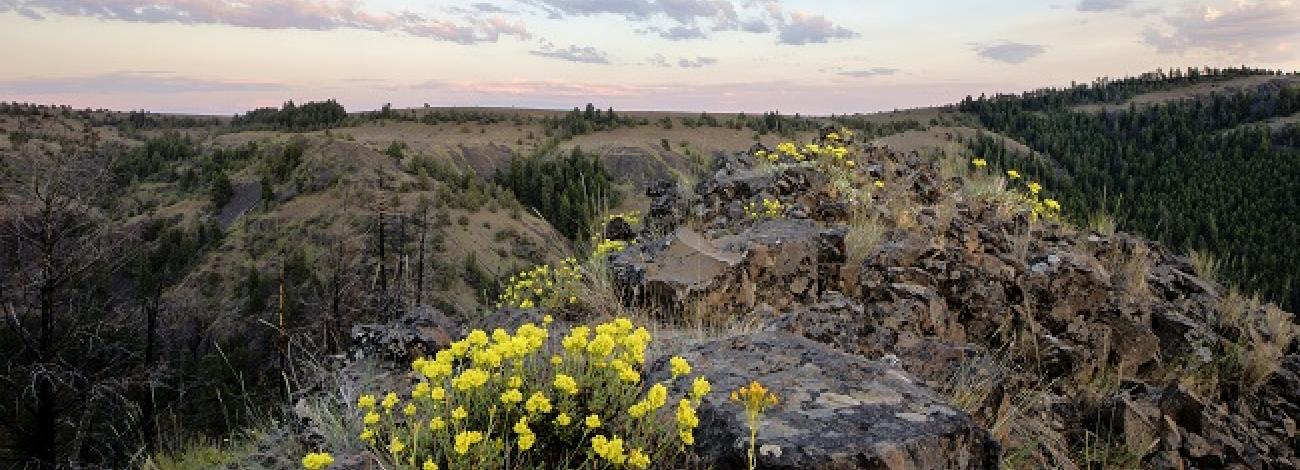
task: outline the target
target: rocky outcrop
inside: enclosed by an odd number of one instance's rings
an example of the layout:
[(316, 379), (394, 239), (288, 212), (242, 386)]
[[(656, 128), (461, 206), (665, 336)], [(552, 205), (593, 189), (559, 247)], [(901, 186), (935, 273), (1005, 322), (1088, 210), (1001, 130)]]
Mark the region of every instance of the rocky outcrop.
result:
[(712, 306), (726, 305), (730, 309), (750, 309), (760, 304), (784, 307), (813, 300), (831, 275), (822, 269), (828, 262), (843, 258), (843, 229), (823, 229), (809, 220), (785, 219), (759, 222), (736, 234), (710, 239), (687, 227), (679, 227), (671, 234), (652, 245), (645, 245), (624, 252), (613, 259), (612, 268), (616, 278), (628, 292), (658, 300), (661, 305), (683, 305), (686, 301), (700, 299)]
[[(988, 425), (1013, 411), (1035, 419), (1034, 426), (1061, 446), (1029, 448), (1031, 466), (1073, 466), (1069, 443), (1104, 438), (1143, 465), (1176, 468), (1298, 468), (1295, 395), (1294, 342), (1277, 346), (1288, 356), (1259, 390), (1245, 390), (1229, 368), (1249, 345), (1246, 322), (1224, 318), (1220, 286), (1197, 276), (1191, 262), (1156, 243), (1121, 233), (1103, 234), (1033, 217), (1011, 201), (966, 196), (962, 178), (943, 178), (937, 161), (870, 148), (860, 160), (858, 182), (884, 179), (886, 188), (872, 193), (865, 209), (884, 224), (881, 240), (850, 264), (844, 241), (853, 228), (848, 221), (851, 210), (824, 173), (809, 165), (764, 167), (745, 154), (719, 161), (715, 175), (699, 183), (689, 201), (674, 192), (660, 199), (675, 217), (684, 206), (690, 218), (677, 217), (674, 232), (642, 231), (638, 244), (611, 261), (617, 282), (632, 297), (657, 299), (670, 309), (695, 301), (703, 311), (741, 316), (768, 332), (791, 332), (861, 357), (895, 363), (927, 385), (949, 396), (967, 397), (964, 405)], [(785, 211), (775, 220), (747, 214), (743, 208), (767, 199), (779, 200)], [(1177, 386), (1189, 374), (1208, 374), (1213, 386), (1194, 389)], [(1263, 309), (1254, 305), (1238, 315), (1259, 318)], [(1124, 416), (1122, 423), (1106, 426), (1110, 415)], [(1279, 328), (1296, 328), (1289, 313)], [(1038, 398), (1023, 403), (1026, 392)]]
[(351, 350), (349, 355), (352, 360), (368, 358), (391, 362), (405, 366), (414, 358), (431, 355), (449, 345), (453, 334), (457, 334), (458, 328), (456, 324), (439, 310), (429, 307), (422, 307), (387, 323), (353, 325), (351, 332)]
[[(717, 468), (745, 468), (750, 435), (741, 405), (728, 401), (728, 393), (756, 379), (779, 393), (779, 403), (764, 414), (756, 444), (758, 469), (953, 469), (998, 468), (999, 447), (982, 427), (901, 369), (836, 350), (790, 333), (769, 332), (749, 334), (703, 343), (681, 353), (699, 372), (712, 380), (715, 391), (699, 407), (701, 422), (697, 432), (697, 451), (706, 466)], [(652, 380), (668, 379), (667, 360), (659, 360), (648, 374)], [(678, 386), (690, 386), (684, 378)]]

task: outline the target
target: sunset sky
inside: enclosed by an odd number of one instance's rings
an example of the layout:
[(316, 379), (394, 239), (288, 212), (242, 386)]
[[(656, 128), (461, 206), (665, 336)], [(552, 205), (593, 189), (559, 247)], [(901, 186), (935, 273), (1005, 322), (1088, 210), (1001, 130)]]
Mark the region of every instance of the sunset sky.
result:
[(963, 1), (803, 0), (490, 0), (458, 2), (439, 0), (200, 0), (142, 1), (0, 0), (0, 100), (157, 111), (228, 114), (284, 102), (337, 98), (350, 110), (373, 109), (389, 101), (395, 106), (503, 106), (569, 108), (589, 102), (624, 110), (756, 111), (815, 114), (866, 112), (950, 103), (968, 94), (1008, 92), (1185, 65), (1248, 65), (1290, 71), (1300, 69), (1300, 0), (1238, 1), (1050, 0)]

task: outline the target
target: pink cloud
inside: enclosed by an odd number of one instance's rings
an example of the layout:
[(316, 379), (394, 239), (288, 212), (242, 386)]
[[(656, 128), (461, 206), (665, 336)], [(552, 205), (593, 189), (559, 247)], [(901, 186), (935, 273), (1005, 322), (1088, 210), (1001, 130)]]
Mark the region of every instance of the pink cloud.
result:
[(410, 35), (465, 44), (497, 41), (501, 35), (511, 35), (523, 39), (531, 37), (522, 22), (512, 22), (500, 15), (468, 18), (462, 22), (431, 18), (411, 12), (385, 13), (367, 11), (359, 0), (180, 0), (149, 1), (141, 0), (91, 0), (78, 2), (59, 0), (17, 0), (13, 2), (15, 10), (29, 12), (31, 17), (39, 18), (48, 15), (96, 18), (106, 20), (151, 23), (213, 24), (252, 28), (327, 30), (348, 28), (378, 31), (399, 31)]

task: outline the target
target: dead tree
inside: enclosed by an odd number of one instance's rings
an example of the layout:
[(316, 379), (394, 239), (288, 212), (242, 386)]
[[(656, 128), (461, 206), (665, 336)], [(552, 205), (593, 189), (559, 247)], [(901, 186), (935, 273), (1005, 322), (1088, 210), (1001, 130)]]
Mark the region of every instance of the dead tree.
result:
[(107, 193), (110, 185), (101, 161), (88, 156), (56, 156), (23, 154), (13, 162), (0, 189), (0, 244), (8, 256), (0, 273), (0, 305), (5, 306), (5, 335), (0, 338), (0, 356), (7, 358), (3, 375), (8, 379), (0, 384), (0, 396), (16, 398), (0, 406), (0, 422), (19, 437), (21, 451), (38, 467), (57, 467), (99, 451), (83, 448), (98, 441), (90, 434), (104, 421), (122, 417), (107, 414), (96, 407), (122, 404), (125, 392), (121, 377), (131, 375), (127, 364), (139, 364), (124, 340), (130, 337), (130, 321), (109, 281), (131, 257), (129, 236), (109, 221)]

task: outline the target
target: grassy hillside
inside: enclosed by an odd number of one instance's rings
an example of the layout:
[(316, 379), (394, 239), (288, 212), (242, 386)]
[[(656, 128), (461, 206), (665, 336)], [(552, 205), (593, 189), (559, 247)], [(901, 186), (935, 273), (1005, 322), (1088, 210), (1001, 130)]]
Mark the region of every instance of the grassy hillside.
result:
[[(145, 443), (167, 450), (207, 436), (221, 436), (277, 414), (295, 360), (345, 350), (351, 326), (431, 307), (457, 318), (474, 318), (494, 303), (506, 277), (540, 263), (553, 263), (572, 255), (604, 212), (645, 209), (644, 184), (657, 179), (694, 180), (716, 154), (812, 133), (825, 120), (779, 116), (715, 116), (686, 113), (631, 113), (617, 116), (551, 111), (418, 109), (339, 114), (328, 104), (259, 111), (237, 118), (162, 115), (0, 103), (0, 235), (1, 312), (18, 317), (16, 328), (3, 328), (0, 353), (12, 359), (0, 395), (34, 394), (33, 400), (0, 407), (0, 455), (39, 455), (48, 460), (75, 451), (81, 461), (121, 467)], [(545, 172), (551, 186), (565, 188), (600, 175), (617, 204), (582, 201), (582, 192), (568, 192), (563, 203), (533, 194), (521, 199), (492, 178), (513, 163), (545, 167), (578, 149), (597, 166), (517, 175), (513, 182), (527, 186)], [(40, 377), (62, 377), (25, 393), (22, 386)], [(126, 432), (130, 438), (74, 441), (78, 435), (119, 436)], [(47, 289), (38, 281), (44, 271), (58, 276)], [(89, 423), (73, 428), (71, 416), (86, 416)], [(27, 343), (25, 334), (50, 340)], [(38, 233), (56, 236), (48, 245)], [(52, 330), (37, 319), (52, 318)], [(27, 231), (47, 225), (56, 231)]]

